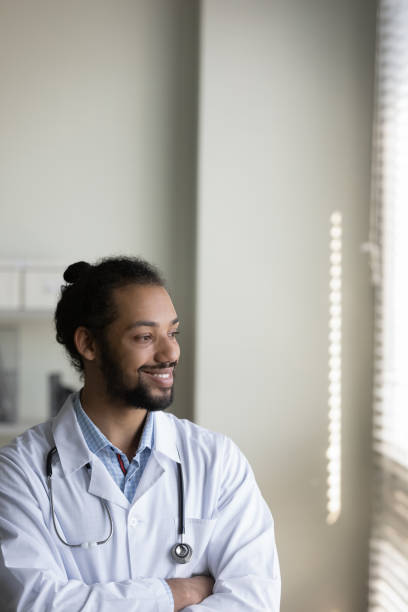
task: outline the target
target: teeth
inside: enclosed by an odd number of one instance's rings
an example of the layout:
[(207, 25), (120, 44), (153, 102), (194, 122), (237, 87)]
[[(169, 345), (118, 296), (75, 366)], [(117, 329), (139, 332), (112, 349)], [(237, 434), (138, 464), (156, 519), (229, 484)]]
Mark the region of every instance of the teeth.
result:
[(161, 378), (166, 379), (170, 377), (170, 374), (152, 374), (153, 376)]

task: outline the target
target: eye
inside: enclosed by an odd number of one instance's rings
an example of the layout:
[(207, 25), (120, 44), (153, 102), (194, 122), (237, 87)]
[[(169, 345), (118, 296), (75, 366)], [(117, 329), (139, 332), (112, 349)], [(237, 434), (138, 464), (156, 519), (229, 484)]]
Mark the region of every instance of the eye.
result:
[(139, 335), (134, 337), (134, 340), (141, 343), (146, 343), (151, 340), (151, 335), (149, 334), (142, 334), (144, 335)]
[(171, 332), (169, 334), (170, 337), (175, 338), (176, 338), (177, 335), (180, 334), (180, 331), (178, 330)]

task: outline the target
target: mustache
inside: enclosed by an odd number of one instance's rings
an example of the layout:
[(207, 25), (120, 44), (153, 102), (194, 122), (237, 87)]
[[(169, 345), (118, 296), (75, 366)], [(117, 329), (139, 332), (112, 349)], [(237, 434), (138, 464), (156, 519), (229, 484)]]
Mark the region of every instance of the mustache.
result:
[(179, 362), (175, 361), (173, 362), (167, 362), (152, 366), (147, 366), (147, 365), (139, 367), (138, 371), (151, 370), (156, 370), (172, 368), (175, 369), (178, 363)]

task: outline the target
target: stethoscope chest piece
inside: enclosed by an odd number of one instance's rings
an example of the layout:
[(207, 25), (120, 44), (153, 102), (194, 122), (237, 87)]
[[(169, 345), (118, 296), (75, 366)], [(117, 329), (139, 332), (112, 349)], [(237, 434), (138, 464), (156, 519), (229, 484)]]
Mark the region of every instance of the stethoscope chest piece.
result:
[(192, 547), (188, 544), (180, 542), (176, 544), (171, 548), (171, 554), (172, 558), (176, 563), (183, 564), (188, 563), (191, 559), (193, 552)]

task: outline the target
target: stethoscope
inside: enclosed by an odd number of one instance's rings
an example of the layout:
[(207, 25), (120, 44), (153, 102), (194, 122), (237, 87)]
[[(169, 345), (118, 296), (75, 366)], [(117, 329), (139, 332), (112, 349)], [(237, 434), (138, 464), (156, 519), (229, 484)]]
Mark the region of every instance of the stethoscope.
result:
[[(179, 516), (178, 527), (179, 541), (170, 549), (171, 557), (176, 563), (183, 564), (187, 563), (191, 560), (193, 551), (191, 546), (184, 541), (185, 531), (184, 502), (184, 488), (182, 467), (180, 462), (177, 463), (178, 475), (178, 486)], [(101, 499), (101, 502), (105, 509), (109, 520), (109, 534), (105, 539), (94, 542), (85, 542), (77, 544), (72, 544), (66, 541), (62, 536), (57, 526), (56, 521), (54, 506), (52, 484), (52, 462), (53, 454), (58, 451), (54, 446), (48, 453), (46, 461), (46, 472), (50, 495), (50, 501), (53, 524), (56, 533), (59, 539), (63, 544), (72, 548), (91, 548), (105, 544), (110, 540), (113, 534), (113, 520), (108, 505), (105, 500)], [(88, 462), (85, 467), (90, 470), (91, 466)]]

